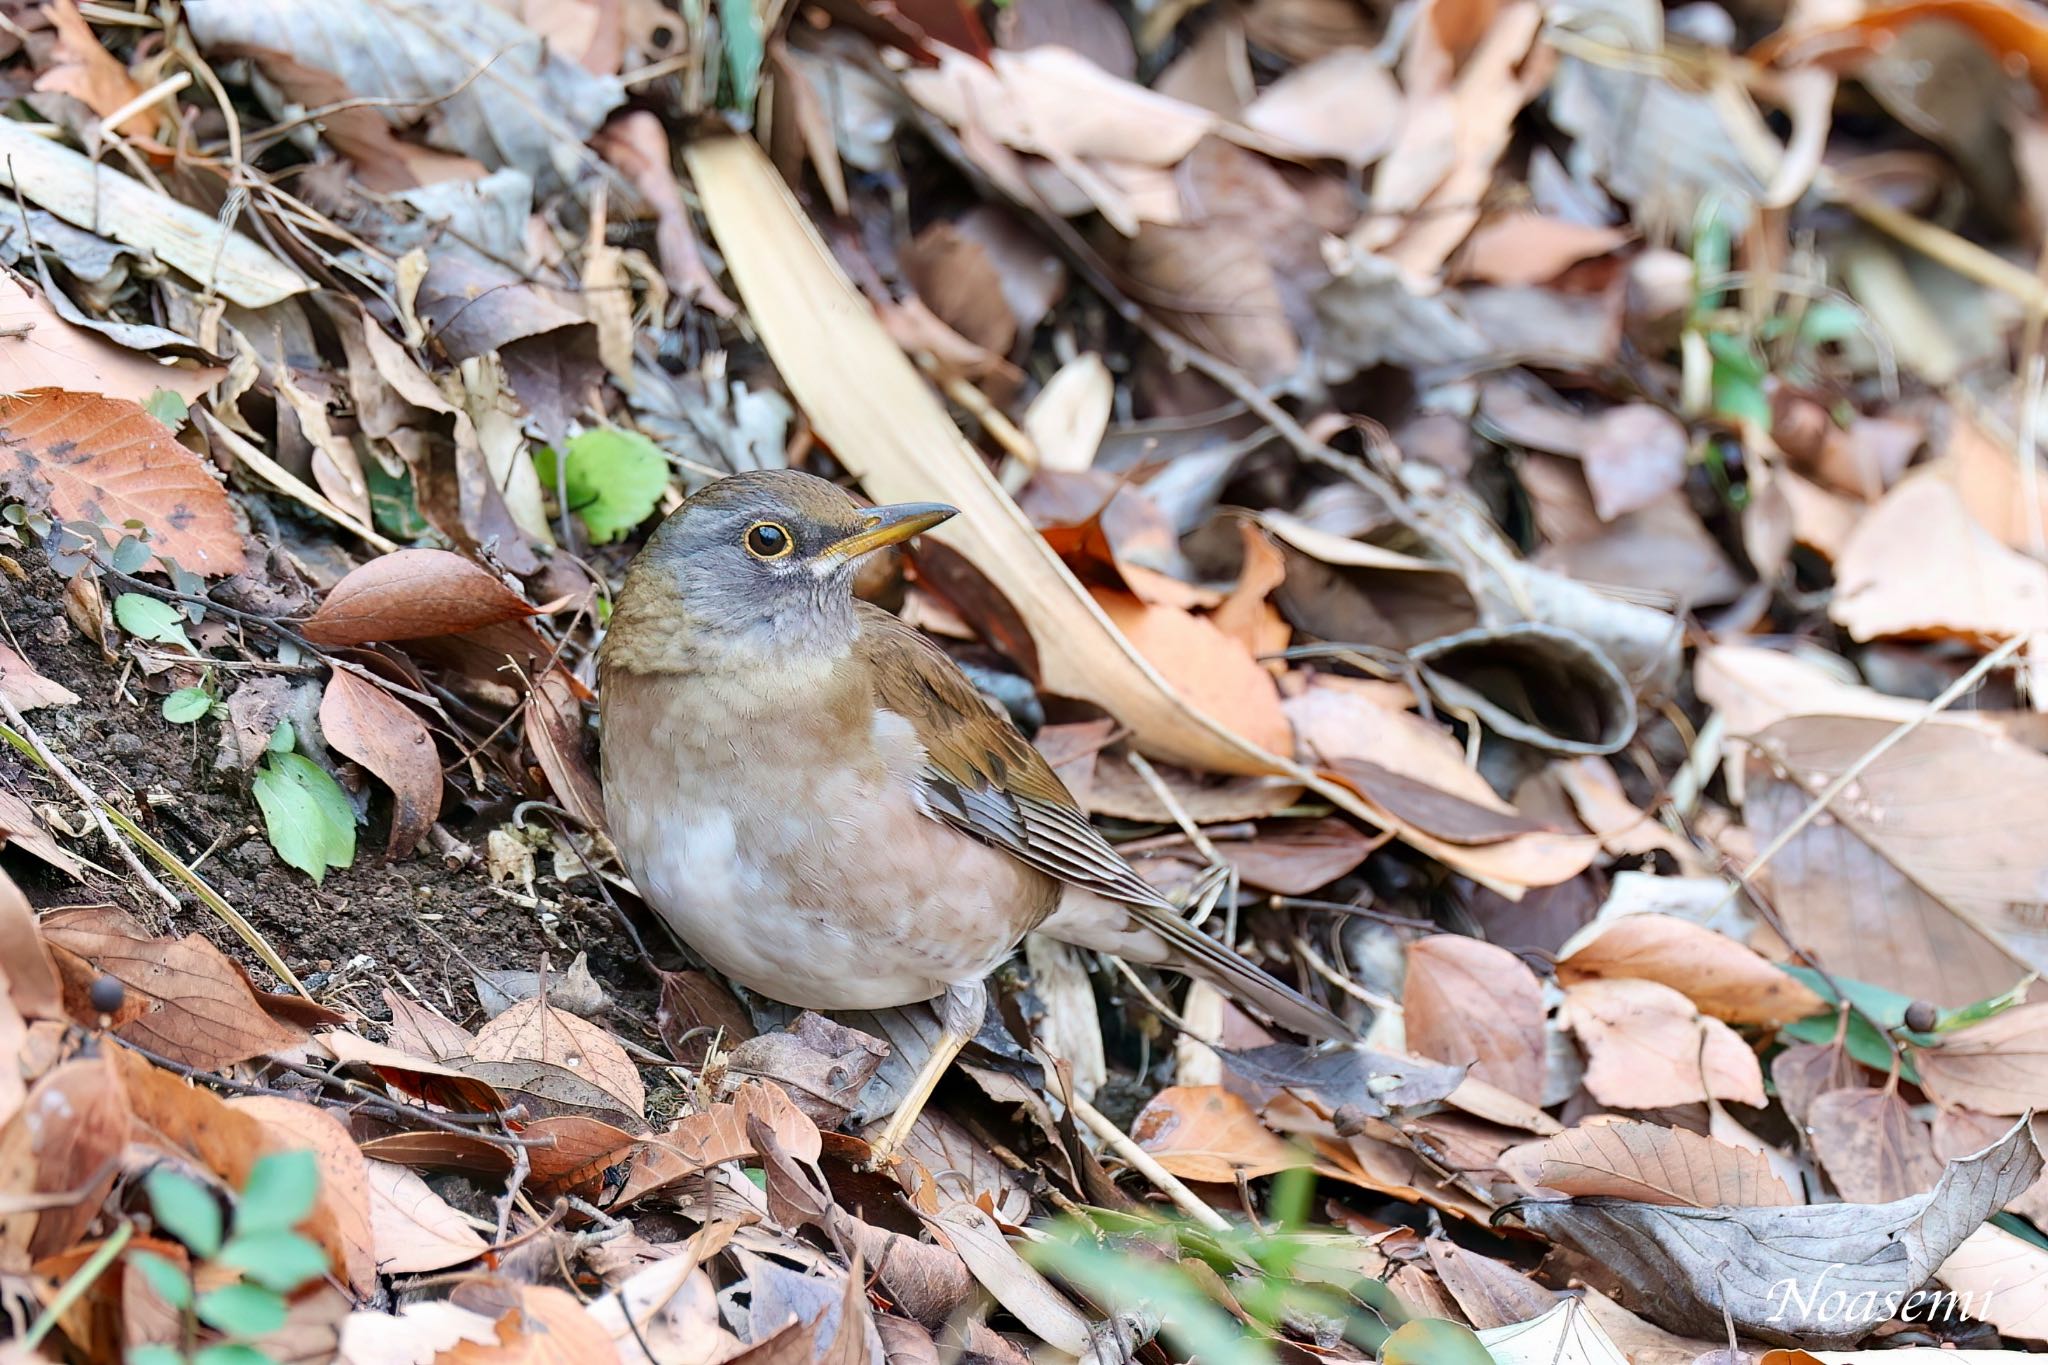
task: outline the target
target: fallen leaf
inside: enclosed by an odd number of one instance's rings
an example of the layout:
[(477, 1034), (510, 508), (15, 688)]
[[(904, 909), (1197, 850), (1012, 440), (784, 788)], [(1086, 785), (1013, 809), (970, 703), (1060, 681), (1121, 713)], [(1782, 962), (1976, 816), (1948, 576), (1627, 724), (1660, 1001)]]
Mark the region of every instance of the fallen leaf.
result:
[(1453, 269), (1453, 279), (1472, 279), (1500, 285), (1531, 285), (1549, 283), (1575, 263), (1611, 253), (1627, 243), (1631, 235), (1624, 229), (1579, 223), (1545, 215), (1518, 211), (1492, 218), (1476, 228), (1466, 240)]
[(760, 1122), (773, 1133), (788, 1154), (801, 1161), (817, 1161), (823, 1144), (815, 1124), (778, 1086), (746, 1081), (735, 1092), (733, 1098), (680, 1118), (661, 1133), (645, 1138), (622, 1189), (610, 1202), (620, 1207), (673, 1185), (712, 1166), (758, 1154), (749, 1133), (750, 1120)]
[(12, 1193), (55, 1195), (71, 1192), (76, 1196), (39, 1211), (0, 1213), (0, 1246), (13, 1256), (41, 1257), (74, 1247), (100, 1214), (102, 1204), (119, 1173), (117, 1158), (129, 1137), (131, 1111), (119, 1072), (105, 1055), (63, 1062), (31, 1085), (21, 1108), (0, 1131), (0, 1185)]
[(1997, 1116), (2017, 1115), (2048, 1108), (2048, 1002), (2007, 1008), (1988, 1019), (1941, 1035), (1935, 1047), (1911, 1047), (1909, 1053), (1927, 1094), (1943, 1107), (1967, 1107)]
[(1627, 1365), (1631, 1358), (1622, 1352), (1579, 1298), (1566, 1298), (1535, 1318), (1520, 1323), (1480, 1331), (1478, 1335), (1496, 1365)]
[(1000, 1305), (1053, 1349), (1073, 1355), (1085, 1355), (1093, 1338), (1088, 1321), (1009, 1245), (997, 1221), (973, 1203), (960, 1201), (947, 1205), (928, 1220)]
[(494, 1347), (500, 1340), (495, 1320), (442, 1300), (428, 1299), (399, 1304), (393, 1313), (367, 1308), (351, 1313), (343, 1324), (337, 1365), (436, 1365), (445, 1358), (444, 1353), (463, 1343)]
[(1114, 398), (1114, 379), (1100, 355), (1091, 351), (1075, 357), (1060, 368), (1027, 407), (1021, 425), (1036, 449), (1040, 468), (1064, 471), (1086, 470), (1092, 464), (1109, 422)]
[(1530, 1103), (1540, 1102), (1544, 1089), (1545, 1048), (1542, 988), (1534, 974), (1516, 955), (1496, 945), (1461, 935), (1439, 933), (1410, 944), (1403, 1007), (1408, 1045), (1421, 1054), (1448, 1063), (1469, 1065), (1473, 1074)]
[(154, 937), (125, 913), (111, 908), (82, 908), (53, 913), (40, 925), (64, 984), (67, 1006), (75, 1019), (98, 1019), (87, 998), (95, 979), (104, 974), (120, 981), (126, 998), (115, 1018), (115, 1032), (140, 1046), (191, 1066), (211, 1071), (304, 1041), (305, 1034), (265, 1013), (241, 972), (210, 942), (196, 934), (173, 940)]
[(382, 996), (392, 1017), (386, 1036), (391, 1046), (419, 1057), (446, 1063), (470, 1055), (474, 1047), (474, 1036), (427, 1005), (413, 1001), (395, 991), (387, 989)]
[(488, 1249), (484, 1239), (412, 1170), (372, 1159), (365, 1163), (369, 1213), (379, 1273), (388, 1274), (421, 1273), (445, 1269), (477, 1258)]
[(535, 1187), (550, 1193), (593, 1197), (600, 1193), (607, 1170), (625, 1161), (640, 1140), (634, 1133), (586, 1115), (551, 1115), (526, 1124), (519, 1135), (539, 1145), (529, 1148), (531, 1179)]
[(1392, 144), (1404, 110), (1400, 88), (1372, 49), (1341, 46), (1291, 70), (1263, 89), (1239, 116), (1243, 124), (1282, 143), (1280, 151), (1341, 161), (1354, 170), (1372, 163)]
[(427, 725), (415, 712), (380, 687), (339, 666), (331, 674), (320, 703), (319, 717), (323, 736), (339, 752), (363, 765), (391, 788), (395, 802), (386, 857), (396, 859), (408, 857), (439, 816), (442, 792), (442, 774), (439, 756)]
[(639, 1072), (618, 1041), (599, 1026), (549, 1005), (543, 997), (513, 1005), (478, 1030), (471, 1063), (538, 1063), (567, 1070), (612, 1099), (628, 1114), (645, 1119), (646, 1093)]
[[(1959, 1297), (1968, 1316), (1991, 1324), (2003, 1334), (2036, 1342), (2048, 1339), (2048, 1252), (2032, 1241), (1999, 1227), (1979, 1227), (1939, 1265), (1934, 1275)], [(1932, 1292), (1922, 1297), (1924, 1321), (1936, 1305)]]
[(1605, 410), (1591, 422), (1587, 443), (1578, 451), (1590, 489), (1596, 513), (1605, 522), (1652, 505), (1685, 485), (1691, 441), (1685, 426), (1659, 406), (1640, 404), (1625, 404)]
[(1920, 474), (1905, 479), (1856, 525), (1836, 562), (1829, 616), (1860, 642), (1883, 637), (1938, 637), (1991, 642), (2048, 629), (2048, 568), (2004, 546), (1970, 516), (1954, 487), (1935, 474)]
[(1704, 1208), (1728, 1206), (1792, 1206), (1800, 1202), (1759, 1155), (1684, 1129), (1634, 1122), (1588, 1123), (1549, 1138), (1538, 1147), (1544, 1186), (1569, 1195), (1610, 1197), (1650, 1204)]
[[(48, 66), (36, 77), (35, 88), (40, 91), (58, 91), (73, 96), (102, 118), (130, 107), (142, 91), (123, 64), (104, 48), (72, 0), (46, 0), (43, 9), (59, 37)], [(129, 114), (117, 129), (126, 137), (146, 142), (154, 142), (155, 120), (146, 109)]]
[(368, 1296), (376, 1292), (378, 1268), (374, 1250), (367, 1163), (348, 1130), (330, 1111), (280, 1096), (256, 1095), (230, 1099), (229, 1107), (255, 1117), (264, 1125), (277, 1149), (309, 1149), (317, 1159), (319, 1175), (318, 1216), (308, 1227), (328, 1252), (334, 1267), (356, 1294)]
[(384, 1046), (348, 1032), (338, 1030), (317, 1035), (313, 1041), (341, 1063), (366, 1066), (394, 1088), (450, 1109), (468, 1113), (501, 1111), (509, 1107), (506, 1099), (490, 1084), (459, 1069)]
[(40, 707), (73, 705), (80, 700), (77, 694), (38, 673), (25, 659), (4, 643), (0, 643), (0, 694), (19, 709), (25, 711)]
[(1722, 1021), (1699, 1015), (1690, 1001), (1676, 990), (1654, 982), (1624, 979), (1584, 981), (1568, 989), (1561, 1014), (1587, 1054), (1586, 1088), (1600, 1103), (1626, 1109), (1652, 1109), (1719, 1098), (1760, 1107), (1767, 1102), (1760, 1067), (1754, 1053)]
[(1159, 1092), (1146, 1105), (1132, 1125), (1131, 1137), (1173, 1174), (1195, 1181), (1230, 1184), (1241, 1175), (1247, 1179), (1312, 1165), (1329, 1172), (1308, 1151), (1265, 1128), (1244, 1099), (1217, 1086), (1173, 1086)]
[(1273, 753), (1291, 753), (1294, 742), (1272, 677), (1241, 645), (1206, 619), (1174, 607), (1145, 602), (1132, 595), (1098, 587), (1093, 594), (1099, 608), (1133, 648), (1202, 713), (1213, 717), (1246, 739)]
[(1634, 978), (1658, 982), (1678, 990), (1703, 1012), (1731, 1024), (1772, 1027), (1824, 1012), (1827, 1005), (1812, 990), (1747, 947), (1692, 921), (1665, 914), (1634, 914), (1615, 919), (1557, 963), (1557, 977), (1561, 986), (1594, 979)]
[(85, 866), (57, 842), (31, 807), (25, 801), (0, 788), (0, 845), (9, 845), (34, 856), (76, 880), (84, 880)]
[[(1849, 1055), (1847, 1048), (1835, 1043), (1821, 1044), (1794, 1043), (1781, 1050), (1771, 1061), (1771, 1079), (1788, 1117), (1800, 1128), (1804, 1129), (1812, 1102), (1825, 1092), (1857, 1086), (1865, 1074)], [(1973, 1151), (1987, 1144), (1978, 1142), (1967, 1149)]]
[(460, 633), (537, 614), (535, 608), (488, 571), (460, 555), (437, 549), (405, 549), (374, 558), (341, 579), (302, 628), (308, 639), (327, 645), (359, 644)]
[(2041, 1174), (2042, 1158), (2022, 1124), (1994, 1146), (1965, 1161), (1949, 1163), (1933, 1192), (1884, 1205), (1830, 1204), (1791, 1207), (1689, 1209), (1610, 1199), (1518, 1204), (1515, 1212), (1532, 1230), (1567, 1242), (1643, 1295), (1646, 1314), (1664, 1327), (1705, 1336), (1724, 1332), (1724, 1311), (1739, 1331), (1766, 1341), (1820, 1347), (1852, 1344), (1891, 1314), (1886, 1295), (1903, 1296), (1920, 1287), (1986, 1218)]
[(1835, 1090), (1818, 1095), (1808, 1107), (1805, 1127), (1816, 1157), (1844, 1199), (1859, 1204), (1885, 1204), (1931, 1190), (1943, 1170), (1935, 1153), (1930, 1126), (1916, 1117), (1893, 1085), (1882, 1088), (1860, 1087)]
[(1307, 896), (1354, 871), (1388, 836), (1370, 837), (1351, 822), (1334, 816), (1315, 820), (1277, 821), (1263, 825), (1251, 839), (1215, 840), (1216, 852), (1235, 870), (1246, 884), (1284, 895)]
[(587, 829), (601, 832), (606, 828), (604, 802), (598, 774), (594, 771), (584, 743), (586, 735), (575, 681), (558, 665), (541, 673), (525, 705), (525, 730), (528, 743), (553, 792), (567, 811)]
[(1470, 1323), (1480, 1331), (1522, 1323), (1548, 1312), (1558, 1301), (1558, 1296), (1509, 1264), (1469, 1250), (1444, 1234), (1433, 1234), (1425, 1242), (1432, 1269)]
[(135, 401), (47, 388), (0, 397), (0, 488), (62, 519), (87, 521), (113, 529), (133, 520), (147, 528), (149, 549), (183, 568), (209, 577), (240, 572), (245, 562), (240, 530), (225, 491), (199, 456), (175, 440), (171, 431)]
[[(1765, 881), (1792, 941), (1817, 955), (1829, 970), (1953, 1008), (2003, 993), (2037, 961), (2048, 961), (2048, 936), (2031, 910), (2048, 869), (2048, 855), (2026, 813), (2048, 797), (2048, 757), (2007, 740), (1963, 727), (1922, 726), (1870, 763), (1827, 812), (1792, 839), (1765, 870)], [(1747, 774), (1744, 815), (1759, 844), (1777, 837), (1825, 787), (1896, 728), (1884, 720), (1808, 715), (1780, 721), (1758, 736)]]
[(41, 934), (34, 911), (12, 878), (0, 869), (0, 977), (4, 977), (12, 1001), (21, 1014), (30, 1019), (60, 1019), (64, 1017), (60, 979), (51, 954)]

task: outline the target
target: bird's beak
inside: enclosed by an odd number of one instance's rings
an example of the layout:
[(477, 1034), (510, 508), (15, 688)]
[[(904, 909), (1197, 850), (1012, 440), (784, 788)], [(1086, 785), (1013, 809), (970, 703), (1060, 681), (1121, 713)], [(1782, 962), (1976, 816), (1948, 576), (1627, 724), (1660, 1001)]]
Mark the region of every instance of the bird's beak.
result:
[(862, 530), (827, 546), (819, 557), (822, 561), (835, 563), (848, 561), (873, 550), (905, 541), (944, 522), (957, 514), (957, 508), (937, 503), (903, 503), (868, 509), (865, 513), (866, 524)]

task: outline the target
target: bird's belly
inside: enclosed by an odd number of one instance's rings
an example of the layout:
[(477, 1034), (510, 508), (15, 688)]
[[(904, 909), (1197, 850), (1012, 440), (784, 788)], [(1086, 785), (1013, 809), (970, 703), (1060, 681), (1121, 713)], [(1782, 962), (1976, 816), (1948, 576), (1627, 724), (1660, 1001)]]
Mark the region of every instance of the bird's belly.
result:
[(678, 764), (661, 802), (623, 801), (608, 792), (609, 820), (622, 858), (648, 903), (713, 967), (751, 990), (799, 1008), (882, 1009), (932, 998), (954, 983), (978, 980), (1006, 957), (1027, 928), (1047, 913), (1057, 890), (1051, 880), (922, 813), (906, 786), (868, 781), (850, 773), (820, 781), (816, 773), (792, 772), (784, 785), (757, 769), (743, 779)]

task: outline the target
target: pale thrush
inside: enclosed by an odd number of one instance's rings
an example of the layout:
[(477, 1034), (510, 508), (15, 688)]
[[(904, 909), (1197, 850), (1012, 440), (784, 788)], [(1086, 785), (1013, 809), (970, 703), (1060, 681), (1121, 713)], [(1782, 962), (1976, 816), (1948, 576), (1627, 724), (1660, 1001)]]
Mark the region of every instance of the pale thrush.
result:
[(857, 562), (947, 520), (955, 509), (933, 503), (862, 508), (832, 483), (790, 470), (729, 476), (702, 489), (666, 519), (628, 569), (599, 658), (605, 805), (613, 839), (645, 899), (708, 964), (749, 989), (792, 1006), (822, 1010), (891, 1008), (940, 996), (941, 1041), (877, 1144), (878, 1157), (892, 1154), (953, 1057), (983, 1021), (986, 976), (1033, 930), (1072, 944), (1177, 969), (1208, 980), (1287, 1026), (1315, 1037), (1350, 1037), (1344, 1022), (1190, 925), (1096, 831), (1041, 754), (922, 633), (851, 593)]

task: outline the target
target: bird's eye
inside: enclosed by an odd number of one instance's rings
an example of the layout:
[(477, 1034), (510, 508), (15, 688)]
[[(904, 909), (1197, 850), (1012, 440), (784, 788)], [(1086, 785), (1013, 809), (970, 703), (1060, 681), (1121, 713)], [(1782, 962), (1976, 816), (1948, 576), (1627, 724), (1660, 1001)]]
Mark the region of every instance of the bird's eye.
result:
[(787, 555), (793, 550), (793, 538), (783, 526), (770, 522), (760, 522), (752, 525), (744, 535), (744, 545), (748, 552), (759, 560), (775, 560)]

